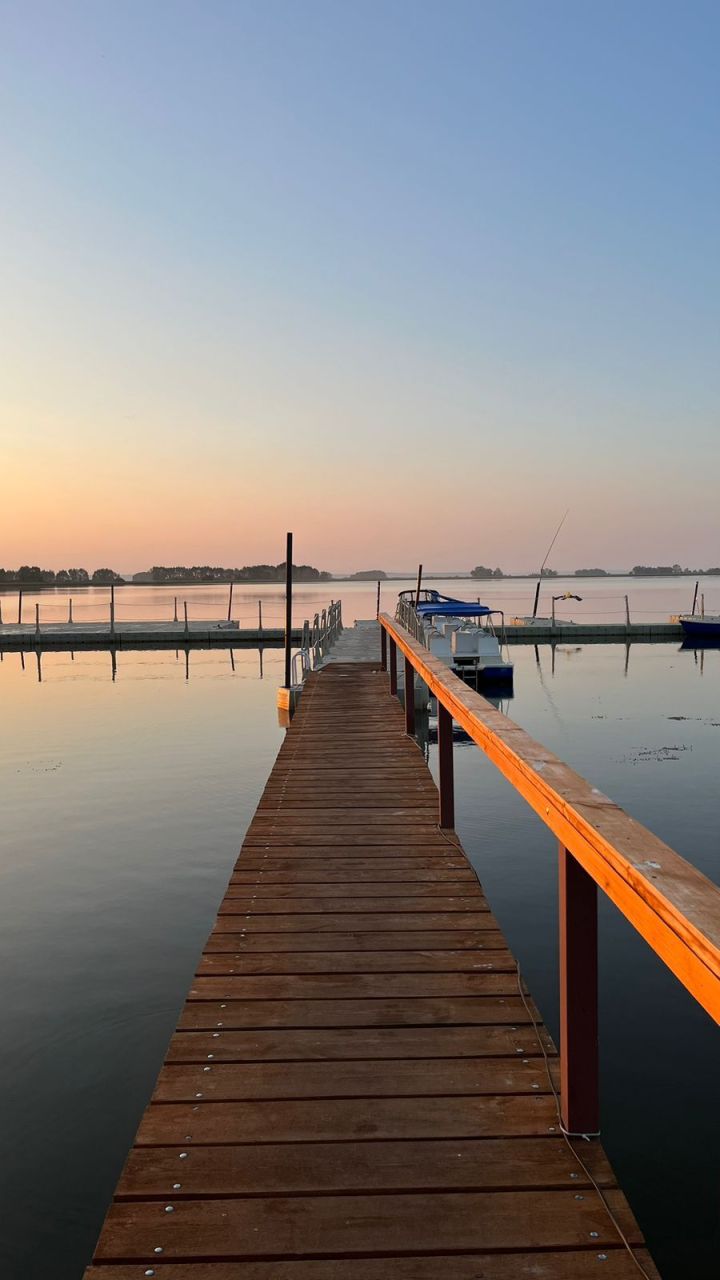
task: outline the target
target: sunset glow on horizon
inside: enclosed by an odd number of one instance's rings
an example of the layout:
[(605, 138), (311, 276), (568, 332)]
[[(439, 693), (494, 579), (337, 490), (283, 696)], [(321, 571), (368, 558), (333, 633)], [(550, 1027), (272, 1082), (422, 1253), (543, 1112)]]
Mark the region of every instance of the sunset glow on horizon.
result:
[(551, 563), (560, 568), (671, 563), (700, 567), (719, 564), (717, 513), (720, 298), (717, 244), (718, 8), (639, 3), (603, 12), (559, 3), (364, 4), (139, 3), (112, 6), (32, 0), (3, 10), (2, 299), (0, 566), (110, 566), (129, 573), (157, 564), (247, 564), (283, 560), (285, 530), (296, 532), (296, 560), (335, 572), (368, 568), (462, 570), (481, 562), (516, 573), (535, 569), (565, 508), (571, 509)]

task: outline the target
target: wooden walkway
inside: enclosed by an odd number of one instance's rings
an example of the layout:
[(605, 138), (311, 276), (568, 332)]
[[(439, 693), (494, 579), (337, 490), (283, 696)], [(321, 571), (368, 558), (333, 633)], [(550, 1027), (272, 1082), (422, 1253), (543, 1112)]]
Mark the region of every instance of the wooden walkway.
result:
[[(373, 1280), (586, 1280), (636, 1280), (640, 1272), (623, 1245), (606, 1207), (560, 1135), (555, 1103), (530, 1010), (553, 1060), (554, 1050), (533, 1006), (521, 999), (514, 960), (461, 847), (437, 828), (437, 791), (418, 747), (405, 735), (403, 714), (376, 664), (335, 664), (310, 677), (249, 831), (109, 1212), (87, 1280)], [(643, 1245), (632, 1215), (598, 1143), (582, 1142), (582, 1153), (632, 1245)], [(648, 1276), (658, 1276), (644, 1248), (639, 1249)]]

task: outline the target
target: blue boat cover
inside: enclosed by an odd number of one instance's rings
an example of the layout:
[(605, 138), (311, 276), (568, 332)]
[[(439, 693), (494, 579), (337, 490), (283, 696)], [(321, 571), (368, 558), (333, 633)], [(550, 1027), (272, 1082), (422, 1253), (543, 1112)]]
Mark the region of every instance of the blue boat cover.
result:
[(432, 615), (448, 617), (481, 617), (489, 614), (493, 611), (488, 607), (477, 603), (466, 602), (442, 595), (435, 590), (426, 592), (431, 599), (418, 603), (416, 612), (421, 616)]

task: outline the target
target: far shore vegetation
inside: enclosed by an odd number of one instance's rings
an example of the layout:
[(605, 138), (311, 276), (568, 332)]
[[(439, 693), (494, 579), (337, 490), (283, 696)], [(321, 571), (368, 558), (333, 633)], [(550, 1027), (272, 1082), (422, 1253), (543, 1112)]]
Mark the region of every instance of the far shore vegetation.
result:
[[(252, 583), (284, 583), (286, 574), (285, 561), (276, 565), (260, 564), (234, 568), (215, 566), (154, 566), (148, 570), (125, 576), (110, 568), (98, 568), (91, 572), (84, 568), (72, 568), (55, 571), (31, 565), (22, 565), (15, 569), (0, 568), (0, 588), (17, 587), (84, 587), (118, 585), (174, 585)], [(636, 565), (629, 571), (611, 571), (600, 568), (580, 568), (569, 571), (543, 568), (542, 578), (649, 577), (667, 577), (720, 575), (720, 566), (703, 569), (683, 567), (676, 563), (672, 565)], [(363, 581), (372, 582), (410, 578), (410, 574), (392, 573), (379, 569), (360, 570), (346, 575), (333, 574), (309, 565), (292, 565), (293, 582), (303, 583), (341, 581)], [(425, 573), (425, 580), (449, 578), (482, 580), (513, 579), (524, 580), (536, 578), (538, 573), (516, 574), (505, 573), (501, 568), (478, 565), (465, 573)]]

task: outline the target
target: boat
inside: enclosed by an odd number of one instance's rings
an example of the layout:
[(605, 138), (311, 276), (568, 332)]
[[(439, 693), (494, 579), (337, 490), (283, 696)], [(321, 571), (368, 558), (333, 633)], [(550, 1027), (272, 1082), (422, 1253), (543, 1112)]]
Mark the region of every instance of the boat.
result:
[[(472, 680), (476, 687), (513, 683), (513, 665), (503, 653), (501, 645), (506, 647), (503, 612), (482, 604), (459, 600), (430, 589), (423, 589), (418, 593), (414, 590), (400, 592), (396, 614), (398, 620), (433, 654), (438, 657), (466, 681)], [(500, 637), (493, 621), (494, 616), (500, 618)]]
[(700, 614), (680, 615), (678, 619), (686, 636), (695, 640), (715, 642), (720, 643), (720, 615)]

